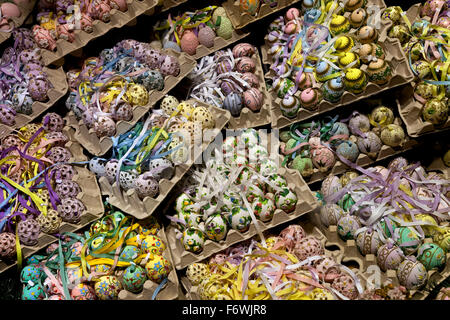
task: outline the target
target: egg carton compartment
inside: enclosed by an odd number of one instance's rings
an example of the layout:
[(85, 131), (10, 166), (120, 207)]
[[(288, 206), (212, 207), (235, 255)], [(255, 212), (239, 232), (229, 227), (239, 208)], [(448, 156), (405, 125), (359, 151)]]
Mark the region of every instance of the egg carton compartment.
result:
[[(135, 189), (131, 189), (127, 191), (124, 190), (115, 182), (111, 185), (105, 177), (100, 177), (99, 182), (102, 193), (109, 195), (109, 203), (118, 208), (139, 219), (143, 219), (153, 214), (153, 213), (174, 187), (183, 177), (190, 168), (195, 160), (194, 147), (192, 144), (189, 148), (190, 157), (187, 162), (176, 166), (174, 175), (171, 180), (163, 179), (159, 182), (160, 192), (156, 198), (147, 197), (142, 200), (139, 198)], [(231, 116), (228, 111), (211, 106), (199, 101), (190, 99), (189, 101), (210, 109), (215, 118), (215, 126), (211, 136), (208, 132), (207, 140), (202, 142), (201, 152), (205, 151), (209, 145), (221, 131), (225, 127)]]
[[(164, 287), (159, 291), (155, 299), (156, 300), (174, 300), (178, 299), (179, 295), (179, 281), (174, 265), (172, 256), (170, 251), (167, 247), (163, 253), (163, 257), (167, 259), (171, 264), (172, 268), (168, 276), (168, 281)], [(130, 292), (126, 290), (121, 290), (118, 296), (119, 300), (151, 300), (154, 293), (158, 286), (158, 284), (148, 279), (144, 284), (143, 291), (137, 294)], [(168, 244), (167, 238), (164, 231), (164, 228), (162, 228), (158, 231), (157, 236), (161, 238), (166, 245)]]
[(169, 10), (170, 9), (187, 2), (188, 0), (161, 0), (158, 2), (162, 2), (161, 12), (164, 12)]
[[(104, 208), (99, 186), (94, 174), (90, 172), (87, 168), (80, 166), (73, 166), (76, 172), (72, 180), (78, 184), (81, 190), (77, 197), (84, 204), (86, 209), (81, 216), (81, 221), (77, 224), (68, 223), (63, 221), (60, 227), (60, 234), (64, 232), (76, 232), (103, 216)], [(23, 260), (43, 249), (52, 243), (58, 241), (59, 238), (49, 234), (41, 233), (38, 240), (38, 244), (34, 246), (27, 246), (21, 245), (22, 255)], [(70, 138), (65, 147), (70, 150), (72, 157), (68, 162), (79, 162), (86, 161), (87, 157), (83, 153), (83, 147), (73, 140), (73, 130), (66, 126), (62, 131)], [(0, 259), (0, 273), (16, 265), (17, 261), (5, 261)]]
[[(299, 121), (304, 120), (334, 109), (352, 104), (387, 90), (409, 83), (415, 78), (408, 64), (408, 61), (398, 40), (386, 37), (387, 24), (381, 19), (381, 27), (378, 31), (379, 37), (377, 42), (383, 49), (385, 53), (385, 61), (388, 62), (393, 70), (391, 79), (384, 85), (379, 85), (369, 81), (364, 92), (356, 95), (348, 91), (344, 92), (340, 101), (334, 103), (323, 100), (318, 104), (316, 110), (308, 110), (301, 108), (295, 118), (288, 118), (283, 115), (279, 107), (282, 100), (278, 97), (276, 92), (272, 88), (270, 91), (274, 102), (271, 109), (272, 117), (272, 126), (279, 128)], [(270, 46), (266, 34), (265, 43), (261, 48), (264, 63), (271, 65), (272, 59), (268, 52)], [(385, 8), (384, 2), (379, 0), (375, 0), (367, 4), (370, 5), (383, 6), (379, 8)], [(273, 79), (276, 74), (271, 68), (264, 76), (268, 79)], [(362, 65), (360, 70), (367, 71), (367, 65)], [(297, 97), (301, 96), (298, 90), (294, 95)], [(357, 29), (351, 29), (350, 32), (354, 31)], [(321, 87), (316, 84), (316, 88)]]
[[(20, 10), (22, 16), (18, 17), (12, 17), (10, 18), (15, 28), (18, 28), (22, 26), (25, 22), (30, 13), (32, 12), (34, 7), (36, 3), (36, 0), (30, 0), (26, 1), (23, 1), (17, 4), (16, 4)], [(13, 31), (9, 32), (0, 31), (0, 44), (4, 42), (9, 39), (12, 34), (12, 32)]]
[[(116, 137), (132, 128), (149, 110), (186, 76), (188, 74), (193, 70), (196, 64), (194, 60), (184, 53), (179, 53), (170, 49), (168, 50), (161, 50), (166, 54), (174, 56), (178, 59), (180, 66), (180, 74), (176, 77), (169, 75), (165, 77), (165, 85), (163, 91), (153, 90), (149, 91), (149, 103), (145, 106), (133, 106), (133, 118), (129, 121), (117, 121), (115, 138)], [(70, 111), (65, 118), (67, 123), (75, 129), (75, 139), (87, 149), (92, 154), (98, 156), (104, 155), (112, 146), (112, 142), (111, 137), (106, 137), (98, 138), (96, 134), (92, 128), (90, 129), (85, 125), (82, 119), (78, 120), (72, 110)]]
[[(331, 238), (335, 235), (331, 234), (327, 235), (328, 231), (325, 229), (325, 233), (317, 227), (317, 222), (313, 219), (315, 215), (311, 212), (304, 215), (300, 217), (294, 221), (290, 221), (290, 223), (281, 225), (279, 227), (287, 227), (290, 224), (298, 224), (302, 226), (308, 236), (314, 236), (318, 238), (321, 242), (325, 249), (325, 256), (332, 258), (338, 262), (342, 261), (343, 251), (343, 246), (333, 238)], [(185, 274), (186, 270), (183, 270), (180, 279), (183, 288), (186, 293), (186, 298), (189, 300), (201, 300), (200, 296), (198, 292), (198, 286), (192, 284)], [(327, 248), (333, 248), (338, 246), (338, 250), (331, 250)], [(201, 262), (207, 263), (207, 259)], [(266, 232), (271, 235), (273, 232)], [(282, 229), (280, 228), (280, 232)]]
[[(239, 242), (249, 239), (257, 234), (257, 230), (253, 222), (247, 231), (242, 233), (232, 229), (229, 230), (225, 239), (219, 242), (210, 240), (206, 240), (202, 251), (198, 254), (186, 251), (185, 250), (180, 240), (176, 238), (175, 228), (172, 224), (166, 228), (169, 243), (177, 270), (183, 269), (192, 263), (201, 261), (216, 253), (221, 251)], [(277, 173), (285, 177), (288, 183), (288, 187), (296, 193), (298, 200), (294, 211), (288, 214), (277, 208), (272, 220), (268, 222), (257, 221), (260, 230), (263, 232), (283, 223), (290, 221), (316, 209), (318, 205), (317, 201), (307, 185), (298, 173), (293, 170), (283, 168), (279, 168)]]
[(82, 30), (74, 30), (75, 39), (73, 43), (59, 38), (56, 42), (56, 51), (51, 51), (46, 49), (42, 49), (42, 57), (45, 65), (54, 64), (52, 63), (60, 64), (63, 57), (75, 51), (84, 47), (88, 42), (105, 34), (114, 28), (120, 28), (127, 24), (137, 17), (145, 13), (153, 13), (157, 4), (157, 0), (127, 0), (128, 9), (125, 12), (115, 9), (110, 10), (111, 17), (110, 21), (106, 23), (99, 20), (93, 20), (93, 33), (88, 33)]
[(51, 69), (44, 66), (44, 72), (47, 73), (49, 81), (53, 86), (53, 88), (50, 88), (48, 92), (48, 101), (46, 102), (34, 101), (32, 105), (32, 112), (29, 116), (21, 113), (17, 113), (15, 117), (15, 124), (12, 126), (8, 126), (4, 124), (0, 123), (0, 139), (4, 137), (8, 134), (14, 130), (18, 129), (32, 121), (52, 106), (65, 95), (68, 89), (68, 85), (65, 74), (62, 67), (55, 69)]
[(299, 2), (299, 0), (277, 0), (276, 6), (272, 7), (268, 4), (262, 3), (256, 16), (253, 16), (247, 13), (241, 12), (239, 4), (241, 2), (238, 0), (228, 0), (223, 3), (223, 6), (235, 29), (239, 29), (243, 28), (249, 24), (262, 19), (265, 17), (283, 9), (295, 3)]

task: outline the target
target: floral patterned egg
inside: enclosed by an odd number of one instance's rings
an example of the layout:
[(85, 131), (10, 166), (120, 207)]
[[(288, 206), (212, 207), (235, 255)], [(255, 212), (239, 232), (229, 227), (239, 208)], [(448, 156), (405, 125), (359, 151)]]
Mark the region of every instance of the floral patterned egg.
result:
[(235, 230), (239, 231), (240, 232), (246, 232), (249, 228), (252, 220), (250, 215), (246, 208), (242, 207), (238, 207), (236, 206), (232, 208), (231, 212), (228, 216), (228, 222), (231, 227)]
[(405, 255), (410, 255), (417, 251), (418, 248), (420, 244), (420, 241), (417, 235), (413, 231), (411, 228), (405, 227), (399, 227), (394, 230), (394, 234), (393, 238), (394, 238), (397, 245), (398, 246), (404, 251)]
[(194, 202), (189, 198), (187, 194), (183, 193), (177, 198), (175, 205), (175, 208), (176, 212), (183, 212), (187, 206), (194, 204)]
[(146, 270), (140, 266), (136, 265), (129, 265), (125, 270), (122, 277), (122, 283), (125, 290), (135, 293), (141, 292), (143, 288), (145, 282), (147, 278)]
[(261, 145), (255, 144), (249, 148), (249, 163), (253, 163), (253, 164), (257, 162), (265, 162), (269, 155), (267, 149)]
[(122, 285), (119, 280), (117, 276), (106, 275), (108, 276), (103, 276), (99, 278), (99, 279), (95, 284), (95, 292), (97, 296), (100, 300), (116, 300), (118, 297), (119, 293), (122, 289)]
[(199, 252), (203, 250), (203, 246), (205, 241), (205, 237), (204, 233), (200, 230), (195, 228), (188, 228), (184, 230), (182, 238), (183, 245), (186, 251), (194, 252), (195, 253)]
[(233, 155), (236, 154), (237, 150), (238, 141), (236, 137), (226, 137), (223, 143), (222, 147), (224, 155), (224, 157), (228, 157)]
[(167, 259), (160, 255), (153, 255), (146, 264), (145, 267), (147, 274), (148, 278), (153, 281), (160, 283), (163, 279), (167, 278), (167, 277), (170, 272), (172, 267), (170, 262)]
[(79, 284), (72, 289), (70, 294), (73, 300), (94, 300), (96, 299), (95, 290), (90, 286), (86, 284), (82, 283), (83, 284)]
[[(268, 177), (268, 178), (271, 183), (281, 188), (283, 188), (287, 187), (287, 182), (285, 178), (278, 174), (274, 174)], [(267, 188), (268, 192), (273, 193), (277, 192), (276, 191), (270, 184), (267, 184)]]
[(91, 272), (94, 273), (107, 273), (111, 270), (111, 266), (104, 264), (96, 264), (98, 265), (91, 266)]
[(323, 180), (320, 192), (324, 197), (326, 199), (338, 192), (342, 187), (340, 181), (338, 177), (334, 175), (330, 175), (324, 180)]
[(248, 202), (251, 203), (253, 202), (255, 198), (260, 197), (264, 197), (264, 191), (259, 185), (255, 184), (254, 185), (250, 185), (245, 192), (246, 197)]
[(252, 208), (254, 213), (257, 218), (264, 222), (271, 221), (273, 217), (276, 208), (275, 205), (272, 200), (267, 198), (257, 197), (253, 203), (252, 204)]
[(66, 273), (67, 271), (67, 278), (69, 283), (74, 284), (79, 283), (82, 276), (82, 272), (81, 268), (75, 267), (77, 268), (67, 268)]
[(162, 255), (162, 254), (166, 248), (166, 247), (162, 239), (157, 236), (153, 235), (147, 235), (144, 239), (141, 244), (141, 248), (144, 253), (146, 253), (150, 252), (150, 253)]
[(124, 261), (131, 261), (135, 259), (139, 256), (140, 252), (140, 250), (138, 247), (130, 245), (128, 245), (123, 248), (121, 254), (120, 252), (119, 260)]
[(229, 191), (223, 194), (223, 198), (222, 200), (223, 204), (221, 208), (220, 209), (224, 212), (230, 212), (233, 206), (238, 206), (241, 204), (240, 197), (239, 195)]
[(275, 196), (275, 201), (276, 207), (286, 212), (287, 213), (293, 212), (295, 209), (298, 200), (296, 194), (293, 192), (288, 188), (283, 188), (283, 190), (276, 193)]
[(247, 13), (251, 15), (255, 15), (257, 12), (259, 8), (260, 4), (260, 0), (240, 0), (239, 3), (239, 5), (241, 12)]
[(445, 265), (446, 261), (446, 255), (443, 249), (436, 244), (432, 243), (425, 243), (419, 247), (417, 257), (420, 262), (424, 265), (427, 270), (431, 270), (436, 268), (438, 269)]
[(260, 163), (258, 167), (258, 170), (261, 175), (265, 176), (269, 176), (275, 174), (278, 170), (278, 166), (273, 160), (267, 159), (266, 160)]
[(45, 297), (45, 292), (43, 288), (40, 284), (36, 283), (32, 285), (28, 284), (24, 287), (24, 288), (22, 292), (22, 300), (43, 300)]
[(258, 131), (252, 128), (248, 129), (245, 129), (240, 136), (240, 138), (243, 142), (248, 149), (254, 145), (259, 143), (259, 136)]
[(324, 248), (322, 244), (318, 239), (313, 236), (306, 236), (296, 243), (293, 252), (301, 262), (309, 257), (320, 255), (324, 255), (325, 253)]
[(227, 234), (228, 230), (227, 222), (225, 218), (219, 213), (215, 213), (208, 217), (208, 218), (205, 223), (205, 233), (207, 237), (208, 238), (215, 241), (219, 241), (225, 238)]
[(419, 289), (424, 286), (428, 279), (428, 274), (426, 269), (424, 265), (413, 258), (415, 257), (408, 257), (399, 264), (397, 271), (397, 276), (401, 285), (405, 286), (409, 290), (415, 290)]
[(346, 216), (341, 217), (338, 222), (337, 225), (337, 230), (339, 235), (343, 240), (347, 240), (354, 239), (356, 230), (360, 229), (360, 224), (358, 220), (355, 216), (348, 215), (344, 215)]
[(39, 265), (35, 264), (31, 264), (24, 267), (21, 272), (21, 282), (26, 283), (28, 283), (28, 281), (32, 281), (33, 283), (37, 283), (39, 279), (41, 279), (43, 275), (43, 273), (42, 269)]

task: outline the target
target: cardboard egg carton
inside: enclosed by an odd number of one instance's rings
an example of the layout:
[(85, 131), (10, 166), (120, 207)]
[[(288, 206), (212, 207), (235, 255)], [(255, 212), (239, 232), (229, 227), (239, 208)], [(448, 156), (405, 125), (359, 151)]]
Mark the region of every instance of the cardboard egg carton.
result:
[[(160, 91), (156, 90), (149, 91), (149, 101), (147, 105), (143, 106), (133, 106), (133, 118), (129, 121), (120, 121), (116, 122), (116, 132), (115, 137), (128, 131), (161, 99), (187, 75), (192, 71), (196, 64), (194, 60), (184, 53), (179, 53), (170, 49), (168, 50), (161, 50), (166, 54), (174, 56), (177, 58), (180, 65), (180, 74), (176, 77), (170, 75), (166, 76), (164, 80), (165, 84), (164, 89)], [(66, 118), (67, 124), (75, 129), (75, 139), (92, 154), (98, 156), (104, 155), (113, 145), (111, 137), (104, 137), (98, 138), (93, 128), (89, 129), (84, 123), (82, 119), (78, 120), (72, 110), (67, 114)]]
[(157, 4), (157, 0), (127, 0), (128, 9), (125, 12), (115, 9), (110, 10), (111, 17), (110, 21), (106, 23), (99, 20), (93, 20), (93, 33), (88, 33), (82, 30), (74, 30), (75, 39), (73, 43), (59, 38), (56, 42), (56, 51), (51, 51), (46, 49), (42, 49), (42, 55), (45, 65), (56, 64), (61, 65), (63, 62), (63, 57), (75, 51), (84, 47), (88, 42), (105, 34), (115, 28), (120, 28), (131, 22), (137, 17), (145, 13), (149, 14), (153, 12)]
[[(179, 280), (173, 263), (173, 259), (170, 251), (167, 247), (168, 242), (163, 228), (158, 231), (157, 236), (161, 238), (166, 246), (166, 250), (162, 253), (163, 257), (167, 259), (171, 264), (171, 271), (168, 276), (168, 281), (164, 287), (160, 290), (156, 296), (155, 300), (173, 300), (178, 299), (179, 293)], [(119, 300), (151, 300), (154, 293), (158, 286), (158, 284), (148, 279), (144, 284), (143, 291), (137, 294), (130, 292), (126, 290), (121, 290), (118, 296)]]
[[(19, 8), (21, 13), (21, 17), (11, 17), (10, 19), (15, 28), (18, 28), (22, 26), (33, 9), (35, 5), (36, 1), (37, 0), (27, 0), (29, 1), (24, 1), (20, 3), (16, 4)], [(12, 30), (11, 32), (6, 32), (0, 31), (0, 44), (4, 42), (9, 39), (12, 34)]]
[(52, 106), (65, 95), (68, 89), (68, 86), (65, 74), (62, 67), (56, 69), (52, 69), (45, 67), (43, 69), (48, 76), (48, 78), (53, 87), (48, 90), (48, 101), (46, 102), (34, 101), (32, 105), (32, 112), (29, 116), (21, 113), (16, 113), (15, 120), (15, 124), (12, 126), (8, 126), (4, 124), (0, 123), (0, 139), (4, 137), (11, 132), (22, 127), (32, 121)]
[(239, 0), (226, 0), (223, 4), (227, 14), (231, 21), (234, 28), (239, 29), (243, 28), (249, 24), (262, 19), (265, 17), (283, 9), (295, 3), (299, 2), (299, 0), (278, 0), (276, 6), (272, 7), (268, 4), (262, 2), (258, 12), (256, 16), (253, 16), (247, 13), (241, 12), (239, 4)]
[[(414, 76), (408, 65), (408, 61), (398, 40), (386, 37), (386, 30), (388, 27), (385, 21), (380, 19), (380, 28), (378, 31), (379, 36), (377, 42), (383, 49), (385, 53), (385, 61), (388, 62), (392, 70), (392, 77), (385, 85), (379, 85), (369, 81), (364, 92), (358, 94), (354, 94), (348, 91), (344, 92), (339, 102), (334, 103), (324, 100), (320, 102), (315, 110), (307, 110), (301, 107), (295, 118), (287, 118), (282, 114), (279, 106), (282, 100), (273, 89), (270, 90), (274, 102), (272, 105), (272, 126), (278, 128), (286, 126), (299, 121), (308, 119), (315, 116), (334, 109), (352, 104), (384, 91), (409, 83), (414, 80)], [(267, 40), (267, 34), (265, 38), (265, 43), (261, 48), (264, 63), (271, 65), (272, 59), (268, 53), (270, 46)], [(384, 2), (379, 0), (374, 0), (367, 5), (380, 6), (381, 9), (385, 7)], [(269, 79), (273, 79), (276, 75), (274, 70), (270, 69), (265, 76)], [(355, 35), (357, 30), (352, 28), (349, 33)], [(368, 66), (363, 64), (360, 69), (366, 71)], [(300, 91), (296, 91), (295, 96), (300, 98)], [(316, 88), (321, 87), (317, 83)], [(350, 12), (343, 15), (348, 16)]]
[[(383, 144), (375, 159), (373, 159), (366, 154), (360, 152), (357, 159), (356, 158), (355, 164), (359, 166), (364, 168), (372, 166), (381, 161), (387, 159), (397, 156), (399, 156), (405, 152), (417, 147), (423, 144), (423, 141), (419, 140), (411, 139), (405, 133), (405, 141), (401, 146), (393, 147)], [(337, 158), (333, 167), (328, 171), (322, 172), (318, 169), (314, 167), (312, 176), (306, 177), (302, 177), (308, 184), (312, 184), (325, 179), (329, 174), (336, 175), (342, 174), (351, 169), (351, 168)], [(289, 160), (287, 164), (288, 165), (293, 160)], [(394, 123), (401, 124), (396, 121)], [(279, 130), (286, 129), (285, 127)], [(398, 117), (396, 120), (400, 120)], [(403, 128), (406, 126), (402, 126)]]
[(188, 0), (161, 0), (158, 2), (162, 2), (161, 12), (164, 12), (169, 10), (170, 9), (187, 2)]
[[(72, 180), (78, 184), (81, 190), (77, 197), (85, 206), (86, 210), (82, 213), (80, 222), (76, 224), (69, 223), (62, 221), (59, 233), (70, 232), (76, 232), (103, 216), (104, 208), (100, 190), (96, 180), (95, 175), (83, 166), (73, 165), (76, 172)], [(83, 153), (83, 148), (73, 138), (73, 130), (66, 126), (62, 131), (69, 137), (69, 141), (64, 146), (71, 151), (72, 157), (68, 162), (77, 162), (88, 161), (87, 157)], [(34, 246), (25, 246), (21, 244), (22, 256), (24, 260), (54, 242), (58, 241), (58, 238), (50, 234), (40, 233), (38, 243)], [(0, 259), (0, 273), (16, 265), (16, 261), (4, 261)]]
[[(135, 189), (123, 190), (115, 181), (111, 186), (106, 177), (99, 177), (99, 183), (103, 194), (109, 195), (109, 203), (118, 208), (139, 219), (150, 217), (157, 208), (170, 192), (175, 185), (180, 181), (192, 165), (195, 159), (194, 148), (192, 145), (188, 147), (190, 156), (187, 162), (176, 166), (174, 175), (170, 180), (164, 179), (159, 181), (160, 192), (156, 198), (147, 197), (142, 200), (139, 197)], [(211, 135), (205, 136), (206, 141), (202, 141), (201, 152), (205, 151), (208, 146), (221, 131), (229, 120), (231, 116), (228, 111), (211, 106), (196, 100), (187, 100), (191, 102), (210, 109), (215, 119), (215, 127)]]
[[(181, 241), (176, 238), (175, 226), (169, 225), (166, 230), (169, 243), (177, 270), (180, 270), (192, 263), (201, 261), (216, 253), (221, 251), (235, 244), (251, 238), (257, 234), (257, 229), (252, 221), (248, 230), (242, 233), (230, 228), (224, 240), (217, 242), (207, 239), (204, 244), (203, 249), (200, 253), (193, 253), (185, 250)], [(260, 230), (263, 232), (282, 224), (297, 218), (316, 209), (318, 205), (317, 200), (301, 177), (296, 171), (284, 168), (279, 168), (277, 173), (283, 176), (288, 181), (288, 187), (296, 193), (298, 200), (295, 210), (288, 214), (280, 209), (276, 209), (272, 220), (267, 222), (257, 221)]]
[[(308, 236), (314, 236), (320, 240), (322, 244), (325, 249), (325, 256), (329, 257), (333, 259), (337, 262), (341, 261), (343, 256), (343, 248), (342, 244), (337, 241), (333, 238), (333, 234), (328, 235), (321, 231), (317, 226), (317, 222), (313, 220), (314, 215), (312, 212), (304, 215), (300, 217), (296, 220), (290, 222), (293, 224), (298, 224), (302, 226)], [(198, 286), (192, 284), (185, 274), (186, 270), (181, 271), (182, 275), (180, 281), (186, 293), (186, 298), (189, 300), (201, 300), (198, 290)], [(286, 224), (278, 227), (286, 227), (290, 224)], [(203, 263), (208, 263), (208, 259), (204, 259)], [(267, 232), (267, 236), (272, 235), (272, 232)], [(337, 250), (329, 250), (337, 247)], [(275, 235), (278, 233), (273, 233)]]

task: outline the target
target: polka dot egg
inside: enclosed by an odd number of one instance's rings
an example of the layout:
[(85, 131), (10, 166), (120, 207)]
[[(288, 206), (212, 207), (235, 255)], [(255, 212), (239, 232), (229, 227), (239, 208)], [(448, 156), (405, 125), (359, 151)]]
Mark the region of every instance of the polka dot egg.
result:
[(194, 122), (198, 122), (202, 124), (202, 129), (210, 129), (214, 128), (215, 122), (213, 117), (211, 113), (207, 108), (203, 107), (198, 107), (193, 110), (192, 115), (192, 119)]
[(171, 115), (176, 109), (179, 104), (179, 102), (177, 98), (173, 96), (167, 95), (166, 95), (161, 102), (160, 107), (167, 115)]

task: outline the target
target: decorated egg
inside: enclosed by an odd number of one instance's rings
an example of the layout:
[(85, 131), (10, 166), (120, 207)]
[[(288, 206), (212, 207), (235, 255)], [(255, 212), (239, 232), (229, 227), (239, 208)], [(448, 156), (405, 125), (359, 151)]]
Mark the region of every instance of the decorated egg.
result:
[(97, 297), (101, 300), (117, 300), (119, 293), (122, 289), (122, 285), (117, 277), (110, 275), (105, 276), (101, 276), (95, 284), (95, 292)]
[(45, 297), (45, 292), (43, 288), (40, 284), (36, 283), (32, 285), (28, 284), (23, 288), (22, 293), (22, 297), (21, 295), (22, 300), (43, 300), (46, 296)]
[(310, 177), (314, 172), (314, 166), (312, 160), (309, 158), (304, 158), (301, 156), (296, 156), (290, 165), (291, 168), (297, 170), (302, 176), (303, 177)]
[(293, 212), (295, 209), (297, 202), (297, 195), (288, 188), (283, 188), (283, 190), (276, 193), (275, 196), (274, 200), (276, 207), (286, 212), (287, 213)]
[(138, 293), (142, 291), (144, 284), (147, 279), (147, 274), (145, 269), (140, 266), (136, 265), (129, 265), (125, 270), (122, 277), (122, 283), (125, 290), (135, 293)]
[(94, 300), (96, 299), (95, 290), (90, 286), (86, 284), (82, 283), (81, 283), (77, 285), (71, 290), (71, 291), (70, 295), (73, 300)]
[(385, 273), (387, 269), (391, 270), (396, 270), (400, 264), (405, 258), (403, 251), (399, 247), (389, 242), (381, 246), (380, 246), (377, 252), (377, 264)]
[(264, 222), (266, 222), (272, 220), (276, 207), (272, 200), (267, 198), (263, 198), (259, 196), (252, 202), (252, 208), (254, 213), (257, 218)]
[(347, 240), (354, 239), (356, 231), (360, 228), (360, 224), (358, 220), (355, 216), (348, 215), (344, 215), (346, 216), (341, 217), (338, 222), (337, 225), (337, 231), (339, 235), (343, 240)]
[(223, 108), (229, 111), (230, 111), (231, 115), (235, 117), (239, 116), (243, 106), (243, 102), (241, 96), (236, 93), (232, 92), (226, 96), (223, 103)]
[(186, 29), (188, 30), (185, 30), (181, 38), (181, 48), (182, 50), (190, 55), (194, 55), (196, 52), (196, 48), (198, 47), (199, 43), (198, 39), (194, 32), (192, 30)]
[(327, 227), (331, 225), (337, 225), (338, 222), (345, 214), (342, 208), (335, 204), (326, 204), (320, 208), (320, 219), (323, 224)]
[(188, 228), (183, 231), (182, 241), (185, 249), (187, 251), (188, 251), (196, 253), (202, 251), (205, 240), (205, 236), (204, 234), (201, 230), (194, 228)]
[(203, 263), (192, 263), (187, 267), (186, 271), (186, 275), (189, 280), (194, 286), (199, 285), (202, 280), (204, 279), (208, 279), (208, 278), (210, 274), (209, 266), (207, 264)]
[(293, 252), (300, 262), (305, 260), (308, 258), (313, 256), (324, 255), (325, 253), (323, 245), (316, 237), (312, 236), (306, 236), (298, 241), (295, 245)]
[(249, 213), (246, 208), (240, 206), (236, 206), (231, 209), (231, 211), (228, 216), (228, 222), (231, 227), (235, 230), (239, 231), (240, 232), (246, 232), (249, 228), (252, 221), (252, 219)]
[(206, 46), (204, 47), (210, 48), (214, 46), (214, 40), (216, 36), (216, 35), (212, 28), (208, 26), (205, 26), (201, 28), (198, 33), (198, 40), (200, 44)]
[(166, 278), (170, 272), (172, 267), (170, 262), (167, 259), (160, 255), (152, 255), (149, 259), (145, 266), (145, 269), (147, 273), (147, 277), (151, 280), (156, 282), (159, 283)]
[(301, 107), (300, 100), (295, 96), (286, 94), (282, 100), (280, 104), (280, 109), (283, 115), (284, 116), (288, 118), (294, 118), (296, 117), (298, 112)]
[(413, 257), (411, 258), (408, 257), (399, 264), (397, 271), (397, 276), (401, 285), (405, 286), (407, 290), (412, 290), (419, 289), (427, 283), (428, 277), (427, 271), (423, 264), (415, 260)]
[(417, 255), (417, 259), (425, 266), (426, 270), (439, 269), (446, 264), (446, 255), (443, 249), (436, 244), (432, 243), (423, 243), (418, 249)]
[(241, 11), (241, 12), (246, 13), (251, 15), (255, 15), (257, 12), (259, 8), (260, 4), (260, 0), (240, 0), (239, 3), (239, 7)]
[(448, 104), (441, 100), (437, 99), (432, 99), (427, 101), (422, 110), (422, 116), (425, 121), (428, 121), (437, 126), (440, 126), (444, 124), (448, 121)]
[(219, 27), (216, 30), (216, 34), (220, 37), (224, 38), (226, 40), (230, 39), (232, 37), (233, 31), (233, 27), (231, 21), (224, 15), (225, 16), (221, 16), (220, 23)]
[(255, 112), (260, 110), (263, 104), (263, 95), (259, 89), (255, 88), (250, 88), (243, 93), (243, 101), (245, 106), (251, 110)]
[(350, 161), (351, 162), (355, 162), (357, 159), (360, 153), (357, 145), (353, 142), (349, 140), (346, 140), (341, 143), (336, 149), (336, 153), (342, 157)]
[(370, 132), (365, 133), (365, 138), (361, 137), (357, 137), (357, 143), (356, 143), (359, 149), (362, 153), (367, 154), (370, 158), (375, 159), (376, 159), (378, 153), (381, 149), (382, 145), (382, 143), (379, 137), (374, 132), (370, 131)]
[(381, 240), (379, 236), (378, 232), (375, 231), (370, 229), (365, 229), (364, 231), (357, 233), (356, 239), (356, 243), (359, 250), (363, 255), (372, 254), (376, 254), (379, 248), (382, 244)]
[(215, 213), (210, 216), (209, 216), (205, 222), (205, 231), (206, 237), (210, 239), (215, 241), (219, 241), (225, 239), (226, 236), (228, 231), (227, 220), (219, 213)]
[(404, 143), (405, 139), (405, 133), (402, 127), (396, 124), (389, 124), (383, 128), (380, 134), (381, 141), (385, 144), (392, 147), (396, 147), (401, 145)]

